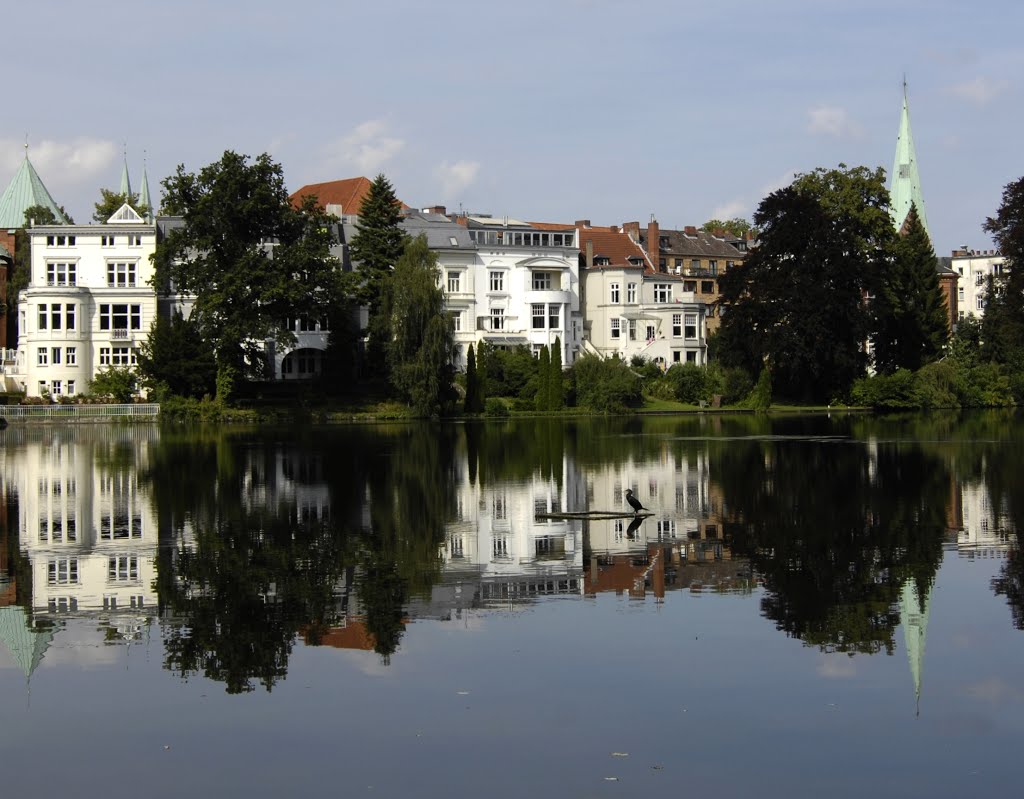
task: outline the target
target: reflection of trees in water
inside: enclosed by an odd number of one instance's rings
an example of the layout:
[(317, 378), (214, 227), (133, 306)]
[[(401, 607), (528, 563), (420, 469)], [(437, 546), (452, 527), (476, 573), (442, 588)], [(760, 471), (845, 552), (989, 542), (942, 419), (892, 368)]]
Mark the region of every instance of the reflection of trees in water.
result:
[[(218, 434), (211, 437), (169, 436), (157, 450), (146, 476), (151, 485), (165, 543), (159, 559), (158, 590), (162, 609), (167, 617), (165, 666), (185, 677), (198, 673), (225, 683), (229, 692), (252, 690), (254, 680), (269, 689), (286, 674), (290, 651), (300, 629), (313, 644), (344, 615), (339, 592), (354, 576), (367, 627), (374, 639), (376, 651), (387, 660), (397, 647), (404, 627), (404, 607), (410, 596), (428, 593), (439, 572), (439, 551), (452, 489), (451, 436), (420, 426), (396, 426), (379, 432), (368, 428), (290, 436), (287, 444), (244, 434)], [(295, 496), (304, 488), (308, 495), (321, 495), (329, 512), (304, 516)], [(170, 532), (191, 528), (195, 547), (166, 547)]]
[[(786, 633), (821, 648), (851, 653), (893, 650), (900, 587), (906, 579), (915, 579), (924, 595), (940, 564), (949, 482), (942, 464), (915, 445), (879, 444), (874, 454), (867, 445), (850, 440), (814, 441), (814, 432), (825, 432), (825, 425), (809, 420), (777, 420), (773, 425), (773, 436), (813, 436), (805, 439), (728, 442), (714, 456), (727, 510), (724, 528), (734, 552), (750, 557), (756, 571), (763, 576), (766, 591), (761, 610)], [(845, 423), (827, 425), (828, 436), (843, 435)]]

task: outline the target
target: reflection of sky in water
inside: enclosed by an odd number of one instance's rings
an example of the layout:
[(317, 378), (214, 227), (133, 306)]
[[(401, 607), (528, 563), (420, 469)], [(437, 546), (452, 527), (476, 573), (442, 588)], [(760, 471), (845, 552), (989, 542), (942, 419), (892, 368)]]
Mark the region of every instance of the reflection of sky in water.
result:
[[(16, 668), (0, 670), (5, 722), (0, 737), (6, 762), (37, 765), (8, 771), (6, 796), (37, 789), (36, 769), (46, 768), (48, 790), (58, 792), (93, 785), (97, 796), (130, 796), (144, 786), (159, 797), (183, 792), (312, 795), (325, 787), (347, 794), (402, 795), (599, 795), (604, 776), (617, 776), (627, 795), (684, 781), (694, 791), (727, 785), (724, 795), (806, 795), (833, 782), (829, 795), (987, 795), (1016, 783), (1017, 772), (1007, 748), (1022, 731), (1020, 668), (1024, 661), (1024, 636), (1010, 628), (1007, 607), (987, 587), (998, 561), (971, 562), (947, 553), (932, 593), (919, 717), (902, 636), (893, 657), (828, 655), (778, 633), (758, 612), (759, 594), (695, 597), (682, 591), (659, 603), (615, 597), (539, 600), (513, 611), (468, 610), (461, 619), (412, 621), (398, 653), (385, 668), (373, 653), (296, 645), (286, 678), (273, 689), (233, 698), (202, 677), (183, 682), (162, 669), (159, 635), (132, 646), (105, 646), (88, 620), (73, 620), (57, 634), (29, 689)], [(117, 780), (109, 780), (111, 750), (117, 750)]]

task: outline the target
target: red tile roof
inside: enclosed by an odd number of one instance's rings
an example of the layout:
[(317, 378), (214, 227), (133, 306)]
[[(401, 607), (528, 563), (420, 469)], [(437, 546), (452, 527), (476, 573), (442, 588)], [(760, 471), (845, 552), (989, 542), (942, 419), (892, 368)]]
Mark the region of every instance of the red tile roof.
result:
[[(359, 215), (364, 200), (369, 192), (372, 182), (364, 176), (346, 179), (304, 185), (290, 196), (293, 206), (298, 207), (301, 203), (301, 198), (305, 196), (316, 196), (321, 206), (325, 208), (329, 205), (340, 205), (343, 214)], [(403, 202), (402, 208), (409, 208)]]
[(586, 256), (588, 242), (592, 243), (594, 260), (600, 257), (607, 258), (610, 262), (603, 268), (614, 267), (620, 268), (634, 266), (628, 259), (640, 258), (645, 271), (652, 273), (656, 271), (642, 248), (627, 234), (617, 227), (578, 226), (580, 252)]

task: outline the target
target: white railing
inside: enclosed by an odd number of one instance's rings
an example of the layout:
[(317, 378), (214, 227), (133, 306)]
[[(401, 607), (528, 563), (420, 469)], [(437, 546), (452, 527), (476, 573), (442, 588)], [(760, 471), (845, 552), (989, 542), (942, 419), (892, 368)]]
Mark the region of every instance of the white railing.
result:
[(99, 404), (0, 406), (0, 418), (10, 422), (36, 420), (112, 419), (125, 418), (144, 420), (158, 419), (160, 407), (157, 403), (139, 403), (137, 404)]

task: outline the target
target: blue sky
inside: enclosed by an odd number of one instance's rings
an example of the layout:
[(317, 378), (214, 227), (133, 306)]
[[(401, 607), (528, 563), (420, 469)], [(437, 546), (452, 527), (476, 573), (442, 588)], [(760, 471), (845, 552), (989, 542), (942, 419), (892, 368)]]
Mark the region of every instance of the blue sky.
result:
[(53, 0), (5, 9), (5, 53), (8, 92), (0, 138), (0, 189), (14, 175), (28, 137), (31, 158), (51, 192), (79, 221), (88, 221), (100, 187), (117, 188), (125, 145), (134, 185), (145, 160), (153, 193), (178, 164), (195, 171), (230, 149), (251, 155), (267, 152), (282, 165), (290, 191), (309, 183), (384, 172), (405, 202), (554, 222), (587, 218), (604, 225), (656, 216), (664, 228), (702, 223), (711, 217), (750, 216), (766, 193), (789, 183), (794, 173), (842, 163), (891, 169), (905, 74), (922, 183), (937, 255), (958, 246), (989, 247), (980, 225), (997, 209), (1004, 185), (1023, 176), (1024, 79), (1024, 3), (998, 0), (799, 0), (694, 2), (587, 0), (496, 2), (224, 2), (126, 3)]

